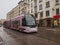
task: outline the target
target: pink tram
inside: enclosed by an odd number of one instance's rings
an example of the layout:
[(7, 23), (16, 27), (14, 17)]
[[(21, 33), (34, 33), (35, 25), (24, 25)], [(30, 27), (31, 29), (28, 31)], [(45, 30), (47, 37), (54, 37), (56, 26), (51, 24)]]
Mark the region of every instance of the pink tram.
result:
[(24, 15), (21, 15), (10, 20), (5, 21), (3, 25), (4, 25), (5, 28), (13, 29), (18, 30), (24, 32), (30, 33), (31, 32), (37, 32), (37, 25), (35, 17), (31, 15), (26, 15), (28, 14)]

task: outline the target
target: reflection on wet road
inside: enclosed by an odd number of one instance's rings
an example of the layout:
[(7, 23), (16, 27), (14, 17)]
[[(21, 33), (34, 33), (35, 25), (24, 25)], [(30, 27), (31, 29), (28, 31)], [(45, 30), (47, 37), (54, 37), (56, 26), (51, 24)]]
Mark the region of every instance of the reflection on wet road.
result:
[(12, 30), (6, 29), (2, 27), (0, 27), (0, 35), (2, 38), (5, 45), (58, 45), (56, 42), (48, 40), (49, 39), (40, 38), (42, 37), (38, 37), (35, 35), (39, 33), (32, 34), (28, 34), (22, 33), (21, 32)]

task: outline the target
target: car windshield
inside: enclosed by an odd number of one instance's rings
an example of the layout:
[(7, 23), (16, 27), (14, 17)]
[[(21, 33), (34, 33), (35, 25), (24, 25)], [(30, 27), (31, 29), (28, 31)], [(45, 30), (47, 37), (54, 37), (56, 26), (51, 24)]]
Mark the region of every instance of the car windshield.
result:
[(27, 25), (31, 26), (32, 25), (36, 25), (36, 22), (33, 16), (27, 15), (26, 18)]

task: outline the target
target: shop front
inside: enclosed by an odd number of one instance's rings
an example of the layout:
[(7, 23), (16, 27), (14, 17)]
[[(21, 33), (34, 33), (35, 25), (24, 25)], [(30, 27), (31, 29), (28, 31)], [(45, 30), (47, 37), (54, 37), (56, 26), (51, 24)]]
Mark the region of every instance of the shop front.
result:
[(46, 19), (39, 20), (39, 25), (42, 27), (51, 27), (52, 25), (52, 18), (44, 18)]
[(54, 27), (60, 27), (60, 15), (57, 15), (53, 16), (53, 23)]

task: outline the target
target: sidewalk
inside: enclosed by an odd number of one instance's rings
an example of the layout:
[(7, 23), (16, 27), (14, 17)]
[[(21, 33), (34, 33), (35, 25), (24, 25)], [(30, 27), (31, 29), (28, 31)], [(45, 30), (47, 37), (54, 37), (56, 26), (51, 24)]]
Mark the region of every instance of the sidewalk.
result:
[(56, 28), (46, 27), (37, 27), (40, 29), (48, 30), (60, 32), (60, 28)]

